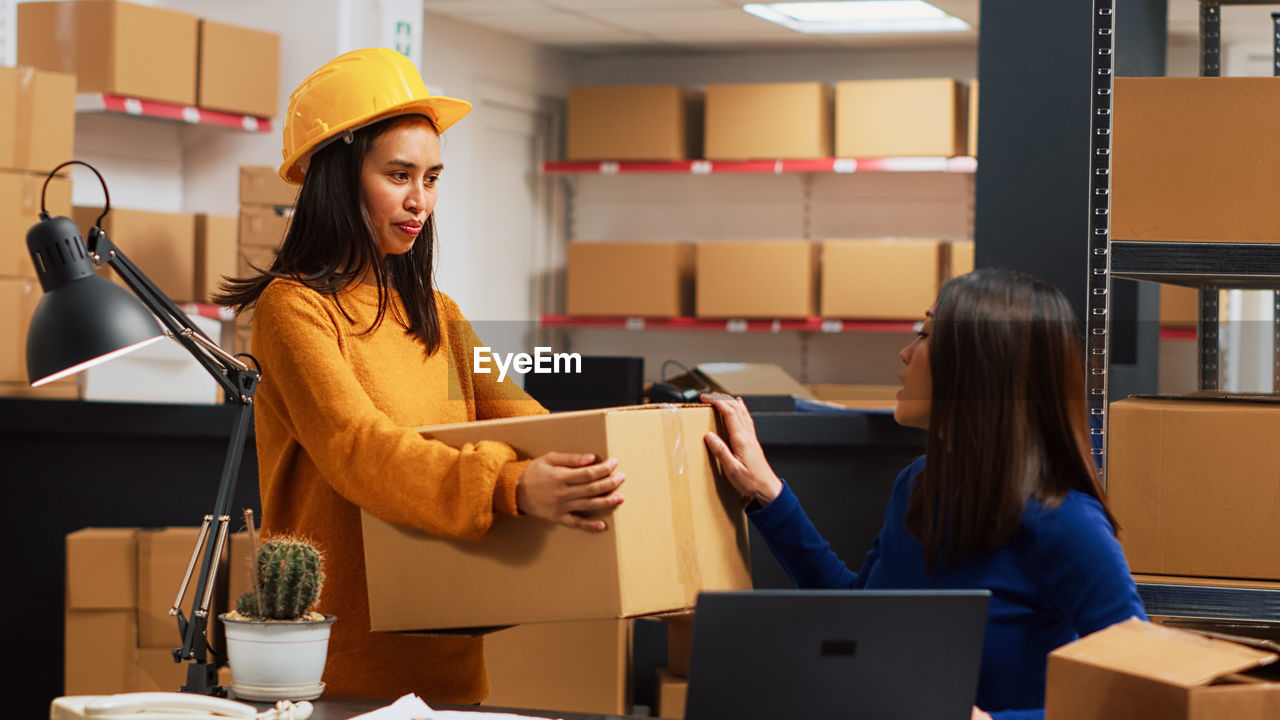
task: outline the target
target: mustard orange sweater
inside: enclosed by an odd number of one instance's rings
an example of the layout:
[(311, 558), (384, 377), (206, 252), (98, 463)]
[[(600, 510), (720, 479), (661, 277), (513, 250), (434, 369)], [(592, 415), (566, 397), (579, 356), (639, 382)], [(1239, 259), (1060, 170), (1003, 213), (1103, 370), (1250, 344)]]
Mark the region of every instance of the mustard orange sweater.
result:
[(454, 301), (442, 293), (436, 293), (443, 344), (430, 356), (421, 342), (406, 333), (403, 309), (394, 293), (392, 308), (375, 331), (362, 335), (376, 315), (376, 288), (361, 284), (330, 298), (292, 281), (275, 280), (263, 291), (254, 311), (252, 349), (263, 370), (254, 413), (264, 532), (286, 531), (306, 535), (326, 552), (326, 579), (318, 610), (336, 615), (324, 677), (327, 693), (393, 698), (412, 691), (427, 701), (473, 703), (488, 696), (481, 638), (422, 638), (370, 632), (360, 514), (361, 508), (387, 521), (446, 536), (474, 539), (482, 537), (500, 514), (516, 514), (516, 481), (526, 466), (505, 443), (483, 442), (456, 449), (418, 435), (412, 427), (547, 412), (509, 379), (498, 384), (496, 374), (472, 374), (472, 347), (481, 344)]

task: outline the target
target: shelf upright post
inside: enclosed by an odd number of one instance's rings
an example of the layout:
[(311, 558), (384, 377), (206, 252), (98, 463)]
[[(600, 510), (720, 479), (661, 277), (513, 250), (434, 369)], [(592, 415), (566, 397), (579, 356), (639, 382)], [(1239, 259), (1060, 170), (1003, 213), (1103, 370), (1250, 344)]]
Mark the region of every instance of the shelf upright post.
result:
[(1093, 41), (1090, 113), (1090, 142), (1088, 271), (1085, 328), (1085, 363), (1092, 452), (1104, 485), (1106, 481), (1105, 473), (1109, 352), (1110, 282), (1110, 192), (1114, 24), (1114, 0), (1093, 0)]
[[(1280, 290), (1273, 290), (1273, 379), (1272, 392), (1280, 392)], [(1280, 78), (1280, 12), (1272, 12), (1271, 16), (1273, 24), (1272, 30), (1273, 34), (1273, 75)]]
[[(1202, 390), (1216, 390), (1219, 386), (1219, 361), (1220, 349), (1219, 326), (1219, 288), (1215, 286), (1203, 286), (1198, 288), (1197, 353), (1199, 360), (1198, 388)], [(1200, 76), (1205, 77), (1221, 77), (1221, 0), (1200, 0)]]

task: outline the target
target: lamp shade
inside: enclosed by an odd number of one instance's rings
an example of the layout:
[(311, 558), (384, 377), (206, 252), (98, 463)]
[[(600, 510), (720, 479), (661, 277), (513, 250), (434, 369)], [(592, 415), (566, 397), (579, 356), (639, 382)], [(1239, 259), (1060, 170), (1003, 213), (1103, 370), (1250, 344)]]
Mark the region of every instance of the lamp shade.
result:
[(32, 317), (27, 337), (27, 363), (29, 380), (33, 386), (56, 380), (165, 337), (164, 330), (154, 316), (126, 289), (96, 274), (75, 225), (68, 218), (53, 218), (34, 225), (28, 233), (28, 246), (44, 291)]

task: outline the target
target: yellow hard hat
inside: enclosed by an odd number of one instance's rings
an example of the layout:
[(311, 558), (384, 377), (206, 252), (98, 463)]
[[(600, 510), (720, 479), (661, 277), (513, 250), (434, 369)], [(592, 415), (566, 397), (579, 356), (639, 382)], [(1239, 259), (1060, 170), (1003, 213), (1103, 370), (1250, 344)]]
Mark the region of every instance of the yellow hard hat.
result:
[(286, 182), (302, 184), (306, 155), (326, 141), (375, 121), (398, 115), (421, 114), (430, 117), (439, 132), (443, 132), (471, 110), (471, 104), (463, 100), (431, 95), (411, 61), (399, 52), (384, 48), (367, 48), (346, 53), (333, 59), (310, 74), (292, 93), (284, 123), (283, 140), (283, 162), (278, 173)]

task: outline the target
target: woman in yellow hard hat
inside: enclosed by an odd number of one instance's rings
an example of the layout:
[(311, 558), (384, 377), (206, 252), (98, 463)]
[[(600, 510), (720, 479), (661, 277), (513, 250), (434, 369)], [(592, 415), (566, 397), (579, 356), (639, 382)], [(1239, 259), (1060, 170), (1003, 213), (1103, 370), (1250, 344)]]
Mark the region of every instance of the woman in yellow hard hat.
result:
[(471, 110), (465, 101), (431, 95), (411, 62), (388, 49), (364, 49), (341, 55), (315, 71), (293, 91), (285, 121), (282, 178), (301, 187), (289, 228), (273, 263), (255, 276), (226, 282), (218, 302), (253, 312), (252, 348), (263, 375), (256, 397), (255, 424), (264, 532), (286, 531), (310, 536), (327, 554), (327, 581), (319, 610), (336, 615), (324, 678), (329, 693), (393, 697), (412, 691), (428, 701), (476, 703), (488, 693), (480, 638), (410, 637), (370, 632), (360, 516), (362, 509), (384, 520), (449, 537), (481, 539), (500, 515), (526, 514), (591, 532), (606, 529), (598, 514), (622, 503), (617, 461), (557, 452), (521, 462), (506, 443), (483, 442), (458, 449), (421, 437), (412, 427), (547, 412), (513, 383), (471, 371), (472, 348), (481, 344), (453, 300), (433, 288), (434, 209), (442, 169), (439, 135)]

